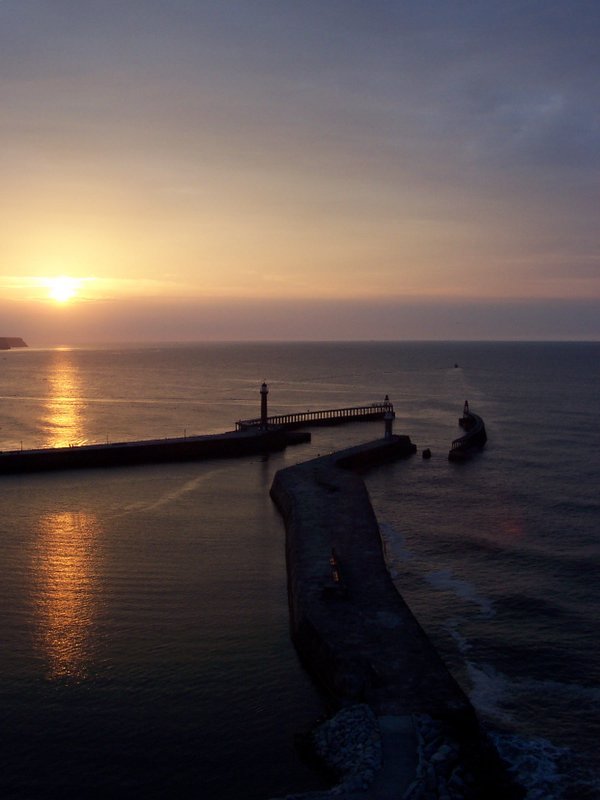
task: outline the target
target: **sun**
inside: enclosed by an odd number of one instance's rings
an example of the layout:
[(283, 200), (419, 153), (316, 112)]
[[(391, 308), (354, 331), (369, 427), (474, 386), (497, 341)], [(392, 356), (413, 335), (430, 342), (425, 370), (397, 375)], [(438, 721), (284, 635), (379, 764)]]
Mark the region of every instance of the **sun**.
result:
[(68, 302), (76, 296), (80, 281), (76, 279), (64, 276), (48, 279), (47, 284), (49, 288), (49, 297), (58, 303), (63, 304)]

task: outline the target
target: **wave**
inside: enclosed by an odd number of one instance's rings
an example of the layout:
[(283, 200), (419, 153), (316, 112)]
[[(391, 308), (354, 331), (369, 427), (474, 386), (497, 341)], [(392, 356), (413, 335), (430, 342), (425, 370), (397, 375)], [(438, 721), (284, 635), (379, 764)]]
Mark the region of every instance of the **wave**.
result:
[(482, 713), (502, 723), (513, 721), (511, 714), (508, 710), (508, 706), (515, 706), (519, 697), (527, 697), (533, 694), (545, 696), (559, 697), (569, 702), (583, 704), (589, 709), (596, 706), (600, 707), (600, 687), (564, 682), (548, 679), (542, 680), (534, 678), (512, 678), (498, 671), (491, 665), (486, 663), (480, 664), (467, 660), (466, 666), (471, 688), (468, 694), (474, 706)]
[(527, 791), (526, 800), (596, 800), (600, 795), (600, 778), (593, 766), (580, 761), (570, 748), (557, 746), (544, 737), (527, 737), (509, 733), (491, 730), (489, 734), (499, 753), (518, 782)]
[(392, 578), (397, 577), (394, 573), (393, 566), (395, 562), (409, 560), (414, 558), (414, 554), (406, 545), (405, 539), (402, 535), (393, 525), (384, 522), (379, 524), (381, 538), (383, 546), (385, 558)]
[(565, 777), (563, 763), (568, 758), (570, 751), (566, 748), (558, 747), (548, 740), (540, 737), (528, 738), (512, 734), (491, 731), (491, 737), (499, 753), (517, 780), (527, 791), (526, 800), (558, 800), (564, 796)]
[[(518, 723), (515, 718), (533, 697), (537, 697), (536, 705), (542, 702), (542, 698), (561, 698), (567, 707), (586, 709), (592, 715), (600, 705), (600, 688), (551, 680), (513, 679), (499, 672), (489, 664), (477, 664), (467, 661), (467, 672), (472, 685), (469, 696), (478, 713), (485, 717), (487, 727), (497, 725), (503, 728), (513, 728), (511, 732), (491, 728), (489, 732), (501, 756), (517, 780), (527, 791), (526, 800), (593, 800), (600, 796), (600, 777), (596, 764), (582, 753), (555, 744), (546, 738), (515, 733)], [(585, 724), (585, 720), (580, 719), (579, 724)]]
[(579, 500), (574, 499), (570, 500), (564, 500), (558, 501), (550, 506), (551, 510), (555, 512), (559, 512), (567, 514), (573, 514), (598, 513), (600, 510), (600, 502), (593, 499)]
[(450, 591), (460, 598), (478, 606), (482, 615), (489, 618), (495, 616), (495, 610), (491, 600), (478, 592), (475, 586), (469, 582), (454, 576), (452, 570), (445, 569), (427, 574), (425, 578), (429, 584), (438, 590), (445, 591)]
[(128, 504), (124, 507), (123, 511), (115, 515), (115, 517), (124, 516), (142, 511), (152, 511), (179, 500), (183, 496), (194, 491), (202, 484), (211, 479), (217, 474), (226, 470), (226, 467), (215, 468), (201, 474), (152, 500), (151, 502), (140, 501)]

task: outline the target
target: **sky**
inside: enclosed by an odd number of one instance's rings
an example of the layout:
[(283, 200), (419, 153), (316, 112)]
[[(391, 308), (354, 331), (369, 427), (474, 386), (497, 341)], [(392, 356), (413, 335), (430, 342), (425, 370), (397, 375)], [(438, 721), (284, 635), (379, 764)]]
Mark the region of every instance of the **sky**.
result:
[(177, 341), (243, 339), (600, 339), (600, 3), (594, 0), (175, 0), (0, 0), (0, 335), (21, 336), (32, 345), (117, 341)]

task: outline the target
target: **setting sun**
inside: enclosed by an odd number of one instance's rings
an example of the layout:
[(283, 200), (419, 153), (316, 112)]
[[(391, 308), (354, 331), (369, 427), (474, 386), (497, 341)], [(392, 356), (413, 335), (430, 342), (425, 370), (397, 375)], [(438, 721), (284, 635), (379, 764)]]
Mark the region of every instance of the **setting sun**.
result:
[(49, 292), (49, 297), (59, 303), (65, 303), (72, 299), (76, 294), (79, 287), (79, 281), (69, 277), (61, 276), (48, 280)]

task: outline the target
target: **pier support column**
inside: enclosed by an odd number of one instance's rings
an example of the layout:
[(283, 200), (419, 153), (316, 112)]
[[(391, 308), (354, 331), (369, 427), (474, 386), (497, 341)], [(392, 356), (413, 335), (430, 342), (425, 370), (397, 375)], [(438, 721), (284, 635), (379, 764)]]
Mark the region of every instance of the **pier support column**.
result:
[(268, 415), (267, 408), (267, 403), (268, 387), (265, 381), (263, 383), (260, 390), (261, 400), (261, 415), (260, 430), (267, 430), (267, 419)]

